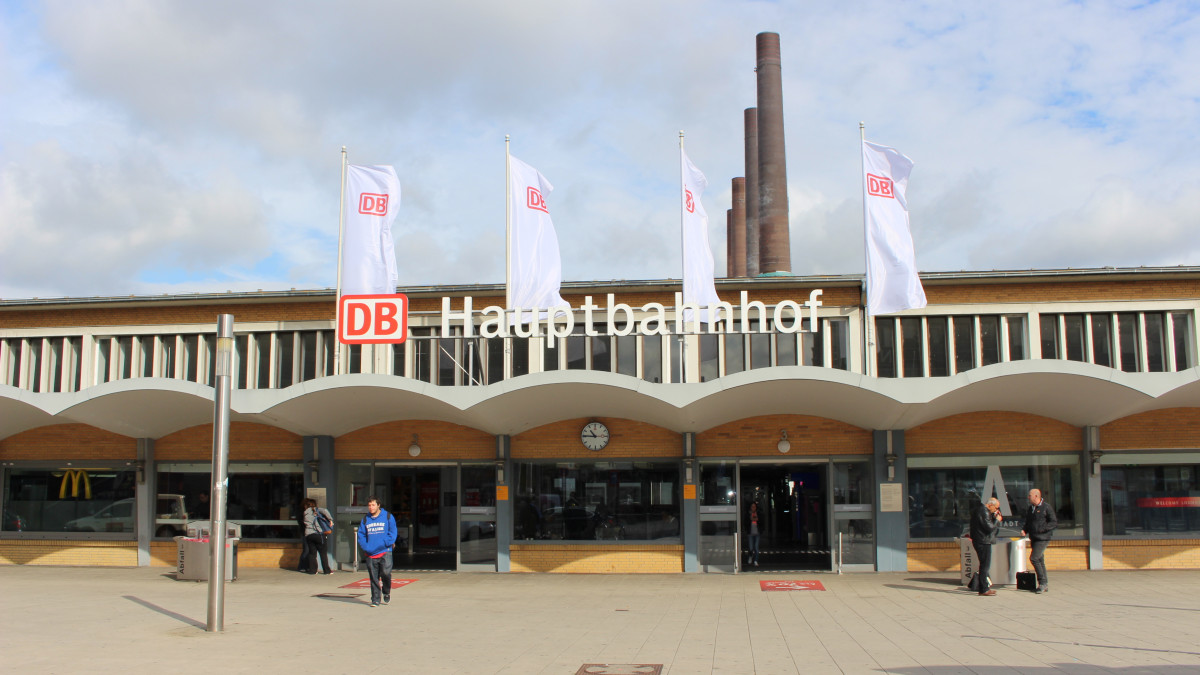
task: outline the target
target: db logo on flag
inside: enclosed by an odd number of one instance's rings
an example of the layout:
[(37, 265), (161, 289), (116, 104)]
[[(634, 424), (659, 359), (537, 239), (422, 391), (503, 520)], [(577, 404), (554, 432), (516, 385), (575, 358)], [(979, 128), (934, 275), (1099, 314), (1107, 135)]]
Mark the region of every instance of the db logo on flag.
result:
[(894, 198), (893, 187), (893, 183), (891, 179), (871, 174), (866, 174), (868, 194), (888, 198)]
[(693, 195), (690, 190), (685, 190), (685, 204), (686, 210), (690, 213), (694, 213), (695, 204)]
[(359, 207), (358, 211), (362, 214), (377, 216), (384, 216), (387, 214), (388, 202), (388, 194), (362, 193), (360, 197)]
[(528, 208), (537, 210), (548, 213), (548, 208), (539, 190), (530, 186), (527, 191), (527, 204)]

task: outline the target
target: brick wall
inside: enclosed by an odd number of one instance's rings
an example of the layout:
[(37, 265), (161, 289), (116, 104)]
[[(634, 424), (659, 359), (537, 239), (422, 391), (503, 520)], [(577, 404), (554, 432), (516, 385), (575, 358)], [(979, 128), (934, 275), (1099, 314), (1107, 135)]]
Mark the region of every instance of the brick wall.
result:
[(683, 545), (529, 545), (513, 544), (510, 551), (511, 571), (516, 572), (582, 573), (681, 573), (683, 569)]
[[(943, 572), (960, 570), (960, 551), (958, 542), (909, 542), (907, 547), (908, 555), (908, 572)], [(1045, 555), (1047, 570), (1088, 570), (1088, 543), (1082, 540), (1051, 541)]]
[[(537, 427), (512, 437), (511, 442), (511, 454), (514, 459), (531, 459), (577, 457), (586, 457), (601, 460), (606, 458), (649, 457), (682, 457), (682, 435), (644, 422), (613, 418), (580, 418), (573, 420), (565, 420)], [(583, 427), (591, 421), (600, 421), (608, 427), (610, 434), (609, 444), (602, 450), (597, 452), (588, 450), (582, 445), (580, 434)]]
[[(271, 568), (294, 569), (298, 566), (301, 547), (300, 543), (278, 542), (238, 542), (238, 568)], [(176, 568), (177, 563), (177, 545), (173, 542), (157, 541), (151, 543), (150, 550), (151, 566)]]
[(1140, 413), (1116, 420), (1100, 427), (1100, 447), (1105, 450), (1139, 449), (1194, 448), (1200, 447), (1200, 408), (1171, 408)]
[(84, 460), (108, 460), (131, 461), (137, 458), (137, 443), (134, 439), (87, 425), (71, 423), (46, 426), (28, 430), (0, 440), (0, 460), (12, 461), (19, 460), (46, 460), (61, 461)]
[[(725, 456), (761, 456), (784, 457), (816, 455), (872, 454), (872, 432), (832, 419), (801, 415), (771, 415), (750, 418), (728, 423), (696, 434), (696, 455), (702, 457)], [(781, 437), (781, 431), (786, 431), (791, 448), (787, 455), (781, 455), (777, 447)]]
[(21, 565), (59, 565), (113, 567), (137, 565), (137, 544), (133, 541), (85, 541), (14, 539), (2, 539), (0, 543), (0, 564)]
[(1040, 452), (1045, 453), (1078, 452), (1082, 450), (1083, 434), (1081, 428), (1048, 418), (1025, 413), (990, 411), (953, 415), (920, 425), (905, 432), (905, 445), (907, 454), (993, 453), (1016, 452)]
[(1047, 282), (1042, 278), (1028, 283), (972, 284), (950, 285), (928, 284), (924, 287), (929, 305), (975, 303), (1015, 303), (1173, 299), (1193, 299), (1200, 296), (1200, 280), (1190, 279), (1158, 280), (1071, 281)]
[(36, 309), (0, 312), (0, 328), (33, 328), (99, 326), (131, 326), (177, 324), (206, 324), (211, 326), (210, 332), (215, 333), (217, 319), (220, 314), (234, 314), (236, 327), (240, 323), (298, 321), (334, 321), (335, 305), (331, 297), (324, 301), (293, 302), (275, 301), (247, 304), (216, 304), (196, 305), (185, 302), (154, 302), (150, 300), (143, 306), (134, 307), (111, 305), (62, 309)]
[(1200, 569), (1200, 539), (1187, 539), (1169, 540), (1159, 539), (1157, 540), (1105, 540), (1103, 544), (1103, 553), (1104, 569), (1109, 570), (1136, 569)]
[[(383, 423), (350, 432), (335, 439), (335, 456), (340, 460), (402, 459), (407, 460), (493, 460), (496, 456), (496, 437), (485, 432), (452, 423), (432, 420), (406, 420)], [(409, 456), (408, 449), (413, 443), (415, 434), (422, 453), (416, 458)]]
[[(245, 422), (230, 422), (230, 461), (281, 461), (298, 462), (303, 459), (303, 437), (285, 430), (261, 424)], [(211, 423), (177, 431), (155, 441), (155, 461), (212, 461), (213, 433)]]

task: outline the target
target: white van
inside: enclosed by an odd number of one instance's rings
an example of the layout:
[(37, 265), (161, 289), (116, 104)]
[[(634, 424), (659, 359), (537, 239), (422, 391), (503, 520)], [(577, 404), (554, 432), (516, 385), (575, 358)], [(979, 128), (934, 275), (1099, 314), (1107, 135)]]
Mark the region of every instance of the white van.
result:
[[(92, 515), (72, 520), (64, 524), (67, 531), (87, 532), (134, 532), (134, 521), (135, 499), (129, 498), (114, 502)], [(167, 494), (158, 494), (156, 505), (156, 537), (168, 537), (183, 533), (187, 515), (185, 508), (183, 495)]]

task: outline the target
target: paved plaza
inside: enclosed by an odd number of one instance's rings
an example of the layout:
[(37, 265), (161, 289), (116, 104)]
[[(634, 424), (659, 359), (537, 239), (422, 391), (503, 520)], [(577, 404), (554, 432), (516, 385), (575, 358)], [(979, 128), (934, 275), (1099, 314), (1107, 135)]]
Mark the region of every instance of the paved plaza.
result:
[[(247, 672), (536, 674), (615, 673), (937, 673), (1200, 673), (1200, 571), (1052, 572), (1052, 592), (1041, 596), (1002, 587), (996, 597), (984, 598), (960, 589), (954, 574), (889, 573), (844, 575), (814, 573), (717, 575), (543, 575), (444, 573), (398, 574), (396, 578), (417, 580), (394, 591), (390, 605), (370, 609), (366, 588), (342, 588), (367, 576), (350, 572), (311, 576), (283, 570), (242, 569), (238, 581), (227, 584), (224, 633), (206, 633), (207, 582), (175, 581), (173, 570), (160, 568), (0, 567), (0, 671), (18, 673), (115, 672)], [(794, 590), (764, 591), (762, 581), (813, 581)]]

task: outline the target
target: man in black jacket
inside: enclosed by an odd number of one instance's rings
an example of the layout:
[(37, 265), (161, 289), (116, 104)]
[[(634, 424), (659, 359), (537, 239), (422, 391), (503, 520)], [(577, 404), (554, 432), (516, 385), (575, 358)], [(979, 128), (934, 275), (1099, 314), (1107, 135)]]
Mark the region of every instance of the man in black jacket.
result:
[(978, 583), (977, 590), (980, 596), (996, 596), (996, 591), (990, 589), (988, 578), (988, 573), (990, 569), (993, 546), (997, 540), (997, 533), (1003, 518), (1000, 511), (998, 498), (992, 497), (978, 507), (972, 517), (970, 524), (970, 538), (976, 554)]
[(1029, 560), (1036, 573), (1038, 586), (1035, 592), (1040, 594), (1048, 591), (1048, 580), (1044, 558), (1044, 553), (1057, 525), (1056, 515), (1051, 505), (1044, 501), (1040, 489), (1030, 489), (1028, 496), (1030, 507), (1026, 515), (1022, 534), (1028, 536), (1031, 542), (1030, 556)]

